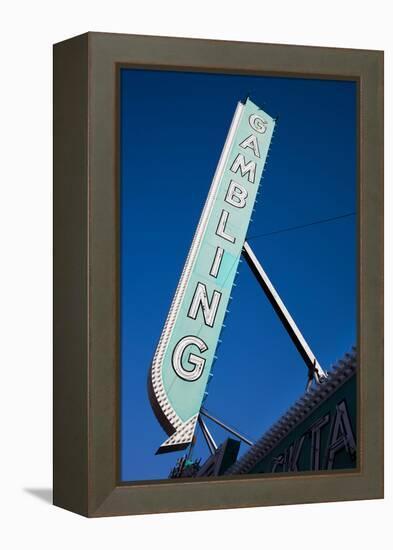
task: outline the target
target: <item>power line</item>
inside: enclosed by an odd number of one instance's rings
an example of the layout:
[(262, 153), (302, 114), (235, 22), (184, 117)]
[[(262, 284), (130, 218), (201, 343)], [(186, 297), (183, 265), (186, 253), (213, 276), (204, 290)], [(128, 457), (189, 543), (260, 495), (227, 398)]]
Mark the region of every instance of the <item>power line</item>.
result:
[(329, 218), (319, 220), (305, 224), (290, 227), (281, 229), (266, 233), (251, 236), (246, 238), (248, 240), (254, 239), (256, 238), (268, 236), (291, 231), (319, 224), (330, 222), (349, 217), (356, 215), (356, 212), (351, 212), (345, 214)]

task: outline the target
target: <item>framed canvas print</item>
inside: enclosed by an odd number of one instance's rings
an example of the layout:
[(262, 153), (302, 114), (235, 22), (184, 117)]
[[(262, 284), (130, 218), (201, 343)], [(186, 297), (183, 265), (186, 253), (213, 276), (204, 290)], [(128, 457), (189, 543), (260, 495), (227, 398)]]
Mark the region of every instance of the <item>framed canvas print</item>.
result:
[(87, 33), (54, 46), (54, 504), (92, 518), (99, 516), (377, 498), (383, 494), (383, 52), (96, 33)]

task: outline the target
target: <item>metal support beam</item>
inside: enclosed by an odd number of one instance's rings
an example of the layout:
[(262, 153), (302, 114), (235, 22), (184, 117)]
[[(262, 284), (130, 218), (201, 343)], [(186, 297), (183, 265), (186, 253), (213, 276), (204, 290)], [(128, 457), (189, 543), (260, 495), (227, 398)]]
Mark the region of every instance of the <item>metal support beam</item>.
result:
[(201, 417), (201, 415), (199, 415), (198, 420), (203, 435), (206, 441), (208, 447), (211, 454), (214, 455), (218, 447), (217, 446), (213, 438), (204, 421)]
[(317, 383), (321, 383), (328, 376), (322, 368), (304, 338), (300, 331), (262, 267), (251, 248), (246, 241), (243, 246), (243, 255), (256, 278), (281, 321), (297, 349), (305, 362), (309, 372), (307, 385), (306, 387), (307, 391), (310, 389), (313, 376)]
[(203, 407), (200, 409), (200, 413), (204, 416), (208, 418), (218, 425), (223, 428), (230, 433), (234, 435), (239, 439), (245, 443), (250, 446), (254, 446), (254, 443), (241, 434), (236, 430), (230, 427), (215, 417), (204, 408)]

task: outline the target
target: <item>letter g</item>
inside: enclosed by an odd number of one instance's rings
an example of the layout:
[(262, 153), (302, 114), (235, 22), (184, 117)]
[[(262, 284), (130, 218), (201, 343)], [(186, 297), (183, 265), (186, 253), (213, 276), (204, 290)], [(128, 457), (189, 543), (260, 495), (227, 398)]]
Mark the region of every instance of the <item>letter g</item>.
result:
[(203, 340), (194, 336), (185, 336), (175, 346), (172, 357), (172, 366), (178, 376), (184, 380), (192, 382), (198, 380), (202, 375), (206, 360), (203, 358), (192, 353), (189, 354), (188, 363), (194, 367), (187, 371), (183, 366), (183, 358), (186, 348), (191, 345), (195, 345), (201, 353), (205, 352), (208, 348)]

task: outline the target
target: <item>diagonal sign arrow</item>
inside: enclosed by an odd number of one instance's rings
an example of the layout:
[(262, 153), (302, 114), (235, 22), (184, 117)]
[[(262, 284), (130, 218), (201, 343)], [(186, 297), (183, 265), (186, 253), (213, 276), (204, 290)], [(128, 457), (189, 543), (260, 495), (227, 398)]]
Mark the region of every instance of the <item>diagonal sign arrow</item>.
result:
[(251, 217), (275, 124), (275, 120), (248, 99), (238, 103), (208, 195), (151, 365), (148, 381), (149, 398), (155, 415), (169, 437), (157, 450), (157, 454), (184, 449), (192, 442), (194, 433), (215, 357), (215, 353)]

